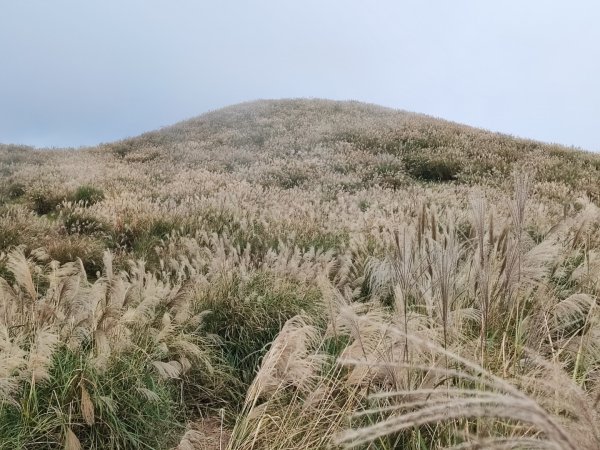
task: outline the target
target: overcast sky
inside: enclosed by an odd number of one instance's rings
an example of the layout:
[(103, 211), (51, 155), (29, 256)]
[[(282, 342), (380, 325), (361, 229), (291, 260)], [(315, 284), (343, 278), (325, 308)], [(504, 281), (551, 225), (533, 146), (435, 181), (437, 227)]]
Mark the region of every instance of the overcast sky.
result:
[(600, 1), (506, 0), (493, 2), (480, 0), (310, 1), (91, 0), (0, 0), (0, 142), (47, 146), (71, 146), (90, 145), (134, 135), (234, 103), (261, 98), (316, 97), (359, 100), (427, 114), (511, 134), (600, 151)]

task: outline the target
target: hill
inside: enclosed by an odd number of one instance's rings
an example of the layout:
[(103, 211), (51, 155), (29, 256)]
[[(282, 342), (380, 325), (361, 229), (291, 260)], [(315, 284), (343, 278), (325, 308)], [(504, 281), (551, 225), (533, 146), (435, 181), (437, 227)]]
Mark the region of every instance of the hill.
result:
[(236, 105), (133, 138), (86, 149), (36, 150), (21, 146), (0, 145), (0, 349), (0, 448), (18, 448), (32, 442), (47, 442), (47, 448), (142, 448), (205, 448), (227, 435), (231, 449), (326, 448), (335, 444), (375, 448), (503, 447), (596, 449), (600, 444), (597, 394), (600, 389), (599, 315), (598, 310), (600, 155), (486, 131), (417, 114), (358, 103), (321, 100), (277, 100)]

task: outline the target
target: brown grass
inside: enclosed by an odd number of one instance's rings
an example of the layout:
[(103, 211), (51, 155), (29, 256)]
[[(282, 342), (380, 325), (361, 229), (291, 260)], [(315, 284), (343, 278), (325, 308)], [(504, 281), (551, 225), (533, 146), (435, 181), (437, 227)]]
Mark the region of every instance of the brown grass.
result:
[[(155, 448), (293, 449), (351, 447), (379, 449), (494, 448), (599, 449), (598, 421), (600, 390), (600, 311), (597, 306), (600, 266), (599, 156), (588, 153), (497, 134), (418, 115), (352, 102), (295, 100), (255, 102), (226, 108), (156, 132), (86, 150), (41, 151), (0, 145), (0, 252), (0, 417), (0, 437), (15, 449), (42, 439), (49, 447), (134, 448), (143, 444)], [(105, 391), (115, 370), (136, 375), (134, 389)], [(133, 425), (113, 413), (121, 395), (145, 405), (129, 411)], [(173, 436), (150, 436), (153, 422), (158, 430), (173, 429)]]

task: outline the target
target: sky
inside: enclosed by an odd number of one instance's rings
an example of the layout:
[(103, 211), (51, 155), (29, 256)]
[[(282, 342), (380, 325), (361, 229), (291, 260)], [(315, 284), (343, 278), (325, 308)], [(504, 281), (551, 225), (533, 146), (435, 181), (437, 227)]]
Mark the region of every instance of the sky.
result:
[(46, 147), (87, 146), (133, 136), (229, 105), (254, 99), (303, 97), (357, 100), (425, 114), (509, 134), (600, 152), (600, 2), (593, 0), (500, 0), (415, 0), (377, 1), (331, 0), (273, 1), (109, 0), (0, 0), (0, 142)]

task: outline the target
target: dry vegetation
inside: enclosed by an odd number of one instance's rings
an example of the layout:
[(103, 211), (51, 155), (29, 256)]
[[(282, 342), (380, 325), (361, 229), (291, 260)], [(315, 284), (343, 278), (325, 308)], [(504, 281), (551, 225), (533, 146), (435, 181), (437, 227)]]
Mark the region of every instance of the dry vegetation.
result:
[(83, 150), (37, 150), (0, 145), (0, 449), (161, 449), (316, 449), (320, 448), (419, 449), (600, 449), (600, 310), (598, 303), (600, 275), (600, 156), (487, 132), (426, 117), (357, 103), (297, 100), (254, 102), (224, 109), (136, 138)]

